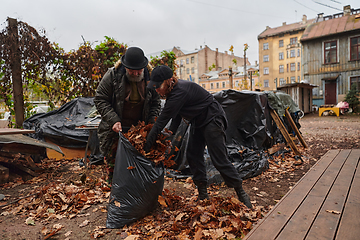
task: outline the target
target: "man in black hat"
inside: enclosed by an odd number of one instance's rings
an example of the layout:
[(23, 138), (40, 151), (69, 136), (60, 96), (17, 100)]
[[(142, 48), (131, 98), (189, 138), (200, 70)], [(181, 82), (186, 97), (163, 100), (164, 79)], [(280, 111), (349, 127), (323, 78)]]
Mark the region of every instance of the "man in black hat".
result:
[(111, 168), (115, 158), (118, 136), (118, 132), (127, 132), (132, 125), (137, 125), (139, 121), (144, 121), (146, 124), (155, 122), (155, 118), (159, 115), (161, 104), (160, 98), (154, 89), (148, 89), (146, 85), (149, 79), (152, 68), (148, 64), (148, 60), (141, 49), (137, 47), (130, 47), (112, 69), (111, 67), (103, 77), (96, 91), (94, 102), (98, 111), (101, 116), (101, 121), (98, 130), (98, 134), (100, 145), (100, 151)]
[(229, 160), (225, 143), (225, 130), (227, 126), (227, 121), (225, 113), (222, 107), (214, 98), (210, 93), (196, 83), (179, 79), (174, 76), (172, 70), (168, 66), (162, 65), (153, 69), (150, 82), (147, 88), (154, 88), (162, 96), (166, 98), (166, 102), (164, 107), (148, 135), (144, 148), (147, 153), (155, 141), (158, 135), (166, 125), (171, 118), (172, 120), (169, 130), (175, 133), (182, 119), (185, 119), (191, 123), (190, 135), (186, 154), (187, 160), (193, 175), (193, 180), (198, 189), (199, 195), (198, 200), (209, 199), (207, 191), (207, 179), (206, 168), (204, 158), (204, 151), (206, 144), (213, 164), (220, 173), (227, 185), (234, 188), (240, 201), (244, 203), (249, 208), (253, 208), (249, 197), (243, 189), (241, 177), (233, 165)]

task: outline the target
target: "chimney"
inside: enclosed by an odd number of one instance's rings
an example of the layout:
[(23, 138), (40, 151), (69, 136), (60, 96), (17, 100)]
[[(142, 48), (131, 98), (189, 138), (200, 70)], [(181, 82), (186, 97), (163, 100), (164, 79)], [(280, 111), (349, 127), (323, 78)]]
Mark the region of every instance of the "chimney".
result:
[(317, 21), (315, 22), (320, 22), (324, 20), (323, 15), (325, 14), (323, 13), (319, 13), (317, 17)]
[(305, 15), (303, 15), (302, 20), (302, 24), (306, 24), (307, 20), (307, 16)]
[(351, 6), (349, 5), (347, 5), (343, 7), (343, 10), (344, 16), (350, 16), (351, 14)]
[(255, 61), (255, 65), (257, 68), (258, 64), (257, 60), (255, 60)]
[(202, 45), (200, 45), (200, 49), (202, 49)]
[(228, 53), (229, 52), (225, 51), (225, 54), (228, 55)]
[(218, 48), (216, 48), (216, 52), (218, 52)]
[(284, 22), (283, 21), (282, 26), (286, 26), (286, 22)]
[(266, 30), (270, 29), (270, 27), (268, 26), (266, 26)]

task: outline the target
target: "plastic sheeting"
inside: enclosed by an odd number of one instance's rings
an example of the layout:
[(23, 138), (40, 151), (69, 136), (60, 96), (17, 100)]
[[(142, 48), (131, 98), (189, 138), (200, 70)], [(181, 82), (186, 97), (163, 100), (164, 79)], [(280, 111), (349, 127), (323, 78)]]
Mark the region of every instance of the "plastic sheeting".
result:
[[(225, 90), (214, 94), (215, 99), (221, 104), (226, 114), (228, 121), (228, 127), (226, 131), (226, 144), (230, 160), (231, 160), (243, 179), (255, 177), (268, 168), (268, 158), (264, 152), (264, 150), (272, 146), (275, 140), (273, 136), (274, 129), (273, 122), (269, 113), (269, 107), (267, 101), (267, 95), (260, 92)], [(183, 178), (191, 175), (186, 158), (186, 146), (190, 133), (189, 128), (186, 124), (182, 123), (179, 128), (172, 143), (180, 149), (175, 159), (176, 165), (173, 167), (181, 172), (170, 172), (169, 176), (177, 178)], [(208, 183), (219, 183), (223, 181), (221, 176), (212, 163), (209, 155), (205, 151), (204, 155), (207, 168)]]
[(301, 111), (299, 107), (297, 105), (293, 100), (290, 95), (286, 94), (285, 92), (279, 91), (265, 91), (265, 94), (267, 94), (268, 101), (270, 106), (277, 111), (277, 112), (279, 116), (284, 116), (285, 114), (285, 109), (289, 109), (290, 114), (291, 113), (295, 113)]
[(121, 133), (117, 150), (110, 199), (108, 210), (106, 225), (107, 228), (120, 228), (133, 222), (145, 216), (158, 206), (158, 196), (162, 193), (164, 182), (164, 167), (160, 164), (156, 165), (139, 153), (125, 137)]
[(234, 144), (254, 149), (265, 149), (272, 146), (272, 127), (271, 118), (269, 111), (266, 94), (259, 92), (245, 91), (225, 90), (214, 94), (215, 99), (221, 104), (226, 114), (228, 121), (228, 127), (226, 131), (227, 145), (231, 145)]
[(87, 115), (94, 105), (93, 98), (77, 98), (65, 104), (58, 109), (45, 113), (36, 114), (25, 120), (22, 126), (26, 129), (30, 129), (35, 130), (35, 133), (29, 135), (30, 137), (41, 140), (48, 139), (52, 142), (60, 146), (71, 148), (79, 148), (86, 147), (89, 134), (88, 130), (75, 129), (80, 123), (86, 121)]

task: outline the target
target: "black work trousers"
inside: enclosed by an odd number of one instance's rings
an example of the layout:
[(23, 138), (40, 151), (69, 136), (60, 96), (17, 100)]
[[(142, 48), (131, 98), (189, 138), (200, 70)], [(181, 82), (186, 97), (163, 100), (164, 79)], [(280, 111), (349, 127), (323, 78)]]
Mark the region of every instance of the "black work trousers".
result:
[(205, 146), (207, 146), (210, 157), (213, 164), (220, 173), (228, 187), (236, 187), (241, 186), (242, 180), (239, 174), (229, 159), (225, 143), (225, 127), (223, 117), (220, 116), (215, 118), (208, 124), (200, 128), (195, 128), (191, 129), (190, 134), (187, 151), (187, 158), (190, 169), (193, 175), (193, 180), (196, 185), (200, 185), (207, 184), (207, 175), (204, 154)]

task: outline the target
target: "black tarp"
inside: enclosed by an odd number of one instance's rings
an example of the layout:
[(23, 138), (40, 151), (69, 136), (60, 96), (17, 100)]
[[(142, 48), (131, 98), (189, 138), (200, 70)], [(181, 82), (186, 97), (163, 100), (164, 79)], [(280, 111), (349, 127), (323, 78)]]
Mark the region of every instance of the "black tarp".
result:
[(86, 121), (89, 112), (94, 105), (93, 98), (77, 98), (65, 104), (58, 109), (45, 113), (36, 114), (25, 120), (22, 126), (26, 129), (30, 129), (35, 130), (35, 133), (29, 135), (30, 137), (41, 140), (47, 139), (60, 146), (71, 148), (79, 148), (86, 147), (87, 141), (88, 141), (89, 131), (81, 129), (74, 129), (82, 123)]
[(272, 126), (266, 94), (262, 92), (225, 90), (214, 94), (215, 99), (221, 104), (226, 114), (228, 121), (228, 127), (226, 131), (227, 145), (235, 144), (253, 149), (259, 150), (268, 148), (272, 146)]
[[(221, 104), (226, 114), (228, 121), (228, 127), (226, 131), (226, 144), (230, 160), (231, 160), (243, 179), (255, 177), (268, 168), (268, 156), (263, 151), (272, 146), (275, 141), (273, 134), (275, 130), (269, 111), (269, 107), (266, 94), (261, 92), (244, 91), (240, 92), (235, 90), (224, 90), (214, 94), (214, 98)], [(186, 147), (190, 132), (187, 123), (183, 122), (179, 128), (172, 143), (180, 149), (175, 159), (176, 164), (173, 168), (179, 172), (170, 171), (170, 176), (178, 178), (183, 178), (191, 175), (186, 159)], [(223, 181), (219, 173), (212, 164), (210, 157), (206, 150), (204, 154), (209, 183), (218, 183)]]

